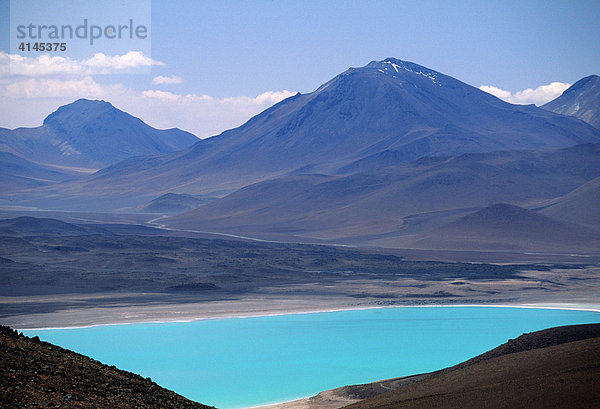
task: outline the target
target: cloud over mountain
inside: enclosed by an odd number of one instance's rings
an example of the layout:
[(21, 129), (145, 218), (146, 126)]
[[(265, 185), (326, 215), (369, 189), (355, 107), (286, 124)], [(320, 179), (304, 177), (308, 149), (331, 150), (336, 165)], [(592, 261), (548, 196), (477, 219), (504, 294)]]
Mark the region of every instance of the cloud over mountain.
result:
[(530, 88), (513, 93), (510, 92), (491, 85), (483, 85), (478, 88), (481, 90), (491, 94), (505, 101), (510, 103), (523, 105), (534, 104), (538, 106), (546, 103), (554, 99), (563, 93), (571, 84), (559, 82), (553, 82), (546, 85), (541, 85), (534, 89)]
[(45, 114), (78, 98), (109, 100), (157, 128), (181, 127), (201, 137), (213, 136), (227, 129), (238, 126), (268, 107), (294, 94), (289, 91), (267, 91), (255, 96), (237, 95), (219, 98), (196, 93), (178, 94), (150, 87), (156, 85), (170, 85), (183, 83), (183, 79), (176, 76), (156, 76), (150, 80), (138, 75), (142, 82), (146, 79), (148, 88), (142, 91), (131, 88), (119, 82), (98, 81), (95, 76), (99, 74), (116, 73), (132, 68), (148, 66), (165, 66), (162, 62), (154, 60), (134, 50), (122, 55), (111, 56), (99, 53), (88, 59), (77, 60), (66, 57), (43, 55), (33, 58), (0, 52), (0, 104), (4, 107), (0, 114), (0, 125), (9, 128), (24, 126), (38, 126)]

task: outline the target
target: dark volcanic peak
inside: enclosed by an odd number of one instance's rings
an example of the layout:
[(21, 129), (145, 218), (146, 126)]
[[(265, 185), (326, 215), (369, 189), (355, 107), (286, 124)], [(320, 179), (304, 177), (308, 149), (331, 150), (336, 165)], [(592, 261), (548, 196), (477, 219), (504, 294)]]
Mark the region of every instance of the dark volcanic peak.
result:
[(406, 162), (425, 156), (454, 155), (463, 153), (510, 149), (532, 149), (571, 146), (580, 143), (600, 141), (600, 132), (576, 121), (570, 121), (533, 106), (512, 105), (478, 89), (453, 78), (414, 63), (389, 58), (382, 61), (374, 61), (361, 68), (351, 68), (323, 85), (314, 92), (289, 98), (253, 118), (242, 126), (209, 139), (209, 153), (202, 145), (195, 148), (195, 155), (201, 162), (207, 160), (211, 168), (249, 167), (253, 170), (291, 170), (313, 165), (313, 172), (331, 171), (335, 164), (347, 164), (386, 150), (395, 150), (398, 160)]
[[(373, 62), (364, 67), (351, 69), (339, 75), (312, 93), (303, 96), (297, 102), (303, 104), (288, 123), (277, 131), (280, 142), (297, 143), (319, 142), (314, 146), (323, 151), (330, 144), (342, 143), (335, 149), (336, 159), (350, 149), (361, 157), (390, 148), (403, 153), (406, 161), (426, 155), (445, 155), (469, 152), (478, 152), (501, 149), (557, 147), (598, 140), (598, 134), (585, 128), (574, 133), (575, 124), (570, 128), (559, 120), (548, 116), (535, 107), (512, 105), (465, 83), (423, 66), (392, 58)], [(592, 137), (581, 137), (578, 132)]]
[(549, 110), (553, 112), (567, 115), (574, 116), (600, 129), (600, 77), (597, 75), (591, 75), (581, 79), (570, 87), (560, 96), (554, 100), (542, 106), (542, 108)]

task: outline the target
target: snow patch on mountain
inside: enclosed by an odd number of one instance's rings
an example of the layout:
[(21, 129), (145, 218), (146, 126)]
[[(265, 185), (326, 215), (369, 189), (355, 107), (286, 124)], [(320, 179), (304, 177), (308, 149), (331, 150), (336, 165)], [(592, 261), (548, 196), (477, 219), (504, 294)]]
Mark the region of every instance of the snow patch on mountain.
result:
[(401, 74), (402, 70), (407, 72), (425, 77), (433, 83), (439, 86), (443, 86), (440, 80), (437, 72), (429, 70), (425, 70), (415, 64), (409, 63), (399, 60), (386, 59), (380, 62), (375, 63), (380, 67), (376, 69), (382, 73), (386, 73), (394, 78), (399, 78), (394, 74)]

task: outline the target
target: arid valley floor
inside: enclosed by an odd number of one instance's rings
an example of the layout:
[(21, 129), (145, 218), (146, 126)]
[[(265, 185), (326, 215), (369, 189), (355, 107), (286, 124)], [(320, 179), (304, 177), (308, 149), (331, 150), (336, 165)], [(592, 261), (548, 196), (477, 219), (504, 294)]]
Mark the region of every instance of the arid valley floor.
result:
[(107, 323), (195, 319), (409, 305), (482, 304), (539, 305), (583, 308), (596, 305), (600, 282), (600, 254), (552, 254), (530, 253), (405, 250), (254, 241), (157, 229), (140, 223), (141, 218), (125, 220), (126, 215), (107, 217), (99, 224), (98, 215), (60, 214), (66, 222), (58, 222), (50, 217), (21, 219), (21, 224), (3, 227), (1, 253), (3, 281), (0, 285), (0, 318), (4, 324), (23, 329), (27, 328), (81, 326)]

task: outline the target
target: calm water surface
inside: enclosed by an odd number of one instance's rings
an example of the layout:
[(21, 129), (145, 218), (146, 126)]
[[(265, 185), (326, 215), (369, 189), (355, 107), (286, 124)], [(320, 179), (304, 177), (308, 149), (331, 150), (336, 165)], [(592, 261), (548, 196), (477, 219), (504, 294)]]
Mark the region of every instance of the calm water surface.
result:
[(23, 331), (29, 336), (38, 335), (42, 339), (76, 351), (111, 365), (149, 377), (161, 385), (194, 400), (222, 408), (238, 408), (289, 400), (313, 395), (321, 391), (341, 386), (431, 371), (461, 362), (524, 333), (560, 325), (600, 322), (600, 313), (592, 312), (543, 309), (487, 307), (404, 307), (262, 317), (221, 319), (181, 323), (130, 324), (71, 329)]

